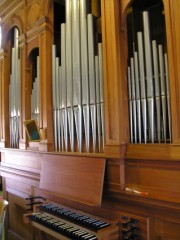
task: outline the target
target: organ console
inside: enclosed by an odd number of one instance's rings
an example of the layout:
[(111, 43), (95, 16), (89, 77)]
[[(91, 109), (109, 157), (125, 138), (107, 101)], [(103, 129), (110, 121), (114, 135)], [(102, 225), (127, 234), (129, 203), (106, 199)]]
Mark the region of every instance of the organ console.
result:
[[(42, 161), (42, 168), (39, 188), (35, 189), (35, 195), (26, 199), (29, 213), (24, 215), (24, 222), (31, 223), (33, 227), (38, 229), (58, 239), (65, 240), (69, 239), (86, 240), (115, 240), (119, 239), (119, 226), (116, 214), (111, 210), (101, 206), (103, 184), (105, 165), (105, 159), (101, 158), (95, 158), (86, 157), (84, 162), (84, 158), (72, 156), (62, 156), (60, 159), (57, 154), (52, 158), (47, 154), (45, 154)], [(90, 175), (94, 179), (89, 179)]]
[(116, 240), (118, 237), (118, 226), (116, 221), (112, 221), (101, 218), (70, 208), (65, 207), (65, 206), (54, 203), (44, 203), (39, 205), (34, 208), (34, 212), (25, 215), (25, 222), (31, 221), (33, 226), (59, 239), (94, 240), (98, 239), (109, 240), (109, 239)]

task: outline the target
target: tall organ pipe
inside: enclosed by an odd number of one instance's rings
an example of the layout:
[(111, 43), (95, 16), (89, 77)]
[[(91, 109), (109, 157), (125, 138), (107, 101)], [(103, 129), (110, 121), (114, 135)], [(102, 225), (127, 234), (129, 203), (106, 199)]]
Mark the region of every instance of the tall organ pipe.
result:
[[(87, 15), (87, 2), (84, 0), (66, 0), (66, 23), (61, 24), (61, 62), (60, 60), (61, 66), (58, 66), (57, 61), (55, 65), (56, 52), (53, 45), (52, 54), (52, 66), (53, 104), (54, 128), (54, 133), (55, 151), (74, 151), (76, 148), (79, 152), (86, 151), (101, 152), (101, 146), (104, 145), (104, 117), (103, 94), (102, 54), (102, 44), (99, 43), (97, 47), (98, 51), (98, 56), (95, 55), (93, 20), (93, 15), (91, 14)], [(85, 141), (85, 147), (83, 144), (83, 138)], [(59, 69), (59, 74), (57, 74), (57, 69)], [(57, 91), (61, 92), (59, 95)], [(91, 136), (92, 141), (89, 140)]]
[(82, 100), (84, 125), (85, 133), (86, 151), (89, 152), (90, 150), (90, 108), (89, 89), (89, 78), (88, 71), (89, 73), (88, 62), (88, 49), (87, 30), (87, 17), (86, 0), (80, 0), (80, 23), (81, 29), (80, 27), (81, 35), (81, 64), (82, 84)]
[(154, 94), (153, 90), (154, 86), (153, 80), (152, 63), (151, 47), (150, 34), (149, 14), (147, 11), (144, 11), (143, 14), (143, 19), (144, 33), (144, 37), (145, 55), (145, 60), (146, 72), (147, 90), (147, 95), (148, 111), (149, 129), (149, 139), (153, 144), (154, 142)]
[(72, 15), (72, 0), (67, 0), (66, 3), (66, 68), (67, 86), (68, 86), (67, 91), (67, 103), (68, 121), (69, 125), (68, 125), (70, 140), (70, 147), (71, 151), (74, 151), (74, 125), (73, 106), (73, 77), (72, 58)]
[(140, 72), (139, 70), (140, 85), (141, 103), (142, 113), (143, 131), (144, 143), (147, 143), (147, 109), (146, 92), (145, 74), (144, 59), (144, 52), (142, 36), (142, 32), (138, 32), (137, 34), (138, 44), (138, 50), (139, 68)]
[(61, 90), (61, 99), (60, 103), (61, 113), (61, 137), (62, 147), (62, 151), (68, 151), (68, 124), (67, 105), (67, 85), (69, 87), (67, 84), (66, 77), (67, 76), (66, 71), (66, 24), (61, 24), (61, 82), (60, 86)]
[(97, 142), (96, 135), (97, 128), (96, 117), (97, 119), (96, 113), (97, 115), (96, 108), (96, 104), (95, 81), (95, 62), (94, 47), (93, 22), (93, 16), (92, 14), (88, 14), (87, 18), (88, 24), (88, 44), (89, 68), (89, 77), (90, 95), (90, 104), (91, 118), (92, 130), (93, 146), (93, 150), (95, 153), (96, 149), (96, 140)]
[(75, 0), (72, 0), (72, 21), (73, 25), (72, 32), (72, 39), (73, 39), (72, 43), (73, 49), (72, 47), (73, 73), (73, 107), (75, 119), (76, 130), (78, 147), (79, 152), (82, 152), (82, 94), (81, 73), (81, 63), (80, 34), (80, 12), (79, 1)]

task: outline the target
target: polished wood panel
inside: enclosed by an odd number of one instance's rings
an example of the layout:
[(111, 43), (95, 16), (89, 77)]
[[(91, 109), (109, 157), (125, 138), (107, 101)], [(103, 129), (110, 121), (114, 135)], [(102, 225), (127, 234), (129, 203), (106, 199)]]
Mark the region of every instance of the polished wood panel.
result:
[(179, 240), (180, 236), (180, 229), (178, 224), (176, 224), (166, 221), (155, 220), (151, 219), (150, 222), (150, 239), (153, 240), (159, 239), (174, 240)]
[(169, 64), (170, 74), (169, 72), (170, 80), (170, 86), (171, 100), (172, 122), (172, 129), (173, 143), (178, 144), (180, 144), (180, 128), (179, 124), (180, 118), (180, 111), (178, 111), (179, 107), (180, 99), (179, 100), (180, 94), (180, 85), (178, 80), (179, 78), (179, 69), (180, 59), (179, 61), (180, 46), (179, 42), (180, 34), (178, 30), (178, 23), (180, 19), (179, 13), (180, 3), (178, 0), (173, 1), (167, 0), (163, 0), (164, 4), (165, 17), (166, 23), (167, 41), (167, 45)]
[(167, 201), (179, 203), (180, 195), (180, 177), (179, 173), (180, 169), (180, 165), (179, 163), (171, 162), (155, 161), (157, 162), (152, 163), (152, 161), (144, 161), (136, 160), (130, 161), (129, 159), (126, 163), (125, 169), (126, 183), (126, 187), (135, 190), (139, 191), (143, 193), (149, 197), (147, 198), (152, 198), (159, 199)]
[(102, 196), (103, 185), (105, 166), (105, 159), (99, 158), (81, 157), (57, 155), (44, 154), (42, 160), (41, 173), (40, 188), (48, 191), (52, 191), (66, 198), (69, 198), (81, 202), (92, 205), (100, 205)]
[(8, 213), (12, 213), (10, 218), (8, 218), (8, 230), (6, 234), (7, 239), (10, 240), (23, 240), (21, 239), (28, 240), (32, 240), (32, 236), (33, 230), (31, 225), (27, 225), (26, 227), (22, 227), (24, 226), (22, 215), (26, 213), (26, 210), (25, 201), (23, 198), (19, 197), (15, 194), (8, 193), (8, 200), (10, 204), (9, 205), (8, 209)]
[(101, 0), (102, 10), (102, 26), (103, 48), (103, 55), (104, 77), (104, 87), (105, 109), (106, 137), (105, 152), (107, 156), (110, 148), (106, 150), (106, 145), (114, 147), (117, 146), (117, 154), (120, 154), (119, 147), (121, 144), (129, 141), (128, 131), (128, 103), (127, 96), (126, 71), (124, 68), (126, 64), (127, 52), (127, 44), (125, 45), (123, 44), (124, 40), (127, 40), (126, 33), (120, 31), (120, 1), (110, 0)]

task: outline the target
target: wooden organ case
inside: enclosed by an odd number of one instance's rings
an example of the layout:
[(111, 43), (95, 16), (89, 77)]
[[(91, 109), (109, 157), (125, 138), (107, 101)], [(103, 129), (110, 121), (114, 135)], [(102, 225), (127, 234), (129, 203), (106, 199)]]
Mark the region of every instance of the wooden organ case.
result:
[[(88, 0), (2, 0), (0, 4), (0, 24), (2, 35), (0, 54), (0, 128), (1, 173), (3, 192), (3, 197), (9, 201), (5, 235), (7, 240), (38, 240), (61, 239), (140, 240), (180, 240), (180, 201), (180, 167), (179, 163), (180, 155), (180, 116), (179, 105), (180, 101), (179, 66), (180, 45), (179, 40), (180, 0)], [(154, 48), (145, 44), (150, 41), (150, 32), (146, 26), (146, 36), (143, 36), (143, 28), (135, 27), (129, 36), (129, 20), (132, 16), (132, 9), (135, 8), (135, 17), (132, 22), (139, 22), (139, 15), (136, 15), (139, 10), (144, 14), (144, 25), (148, 26), (148, 13), (160, 5), (165, 28), (154, 42)], [(28, 141), (23, 122), (31, 119), (36, 119), (41, 133), (41, 141)], [(166, 94), (160, 93), (156, 95), (156, 85), (148, 85), (155, 80), (154, 70), (157, 65), (161, 69), (158, 76), (166, 78), (168, 69), (169, 85), (165, 85)], [(165, 31), (167, 43), (163, 47), (166, 51), (168, 62), (164, 59), (164, 71), (162, 71), (163, 62), (155, 64), (154, 52)], [(144, 99), (141, 91), (139, 99), (137, 90), (139, 85), (135, 85), (137, 66), (141, 75), (143, 65), (148, 74), (144, 76), (147, 94)], [(141, 46), (151, 50), (148, 56), (138, 48), (141, 40), (149, 36)], [(141, 53), (145, 55), (137, 62), (144, 60), (143, 64), (136, 65), (136, 57)], [(153, 36), (159, 35), (159, 27), (153, 30)], [(146, 68), (153, 69), (150, 75)], [(158, 12), (153, 20), (156, 24)], [(158, 54), (162, 57), (160, 45)], [(142, 130), (138, 125), (141, 119)], [(158, 112), (158, 101), (161, 105)], [(141, 107), (141, 118), (138, 114)]]

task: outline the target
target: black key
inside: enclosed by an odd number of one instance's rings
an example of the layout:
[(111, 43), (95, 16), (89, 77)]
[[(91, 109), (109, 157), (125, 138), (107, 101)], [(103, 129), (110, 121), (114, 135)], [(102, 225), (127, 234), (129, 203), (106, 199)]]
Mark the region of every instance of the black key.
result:
[(82, 221), (89, 218), (90, 217), (84, 216), (82, 215), (81, 217), (77, 218), (77, 220)]

